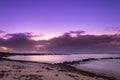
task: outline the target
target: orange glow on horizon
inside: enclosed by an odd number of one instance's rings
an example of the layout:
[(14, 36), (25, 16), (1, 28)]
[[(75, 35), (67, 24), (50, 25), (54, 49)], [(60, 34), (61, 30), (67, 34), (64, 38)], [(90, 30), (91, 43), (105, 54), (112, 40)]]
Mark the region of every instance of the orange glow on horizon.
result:
[(5, 47), (6, 46), (1, 46), (0, 49), (2, 51), (11, 51), (13, 49), (9, 48)]
[(1, 47), (1, 48), (3, 51), (7, 51), (7, 47), (3, 47), (5, 46)]

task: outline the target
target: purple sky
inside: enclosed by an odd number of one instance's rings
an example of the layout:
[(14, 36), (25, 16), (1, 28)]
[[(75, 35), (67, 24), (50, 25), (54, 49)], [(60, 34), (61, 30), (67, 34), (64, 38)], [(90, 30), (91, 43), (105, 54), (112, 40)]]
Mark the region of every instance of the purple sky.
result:
[(30, 32), (43, 33), (46, 35), (58, 35), (63, 33), (67, 31), (74, 30), (84, 30), (88, 33), (92, 34), (96, 34), (111, 33), (105, 29), (112, 27), (120, 27), (120, 0), (0, 0), (0, 29), (9, 32)]
[[(120, 36), (114, 34), (120, 32), (120, 0), (0, 0), (0, 51), (25, 52), (39, 52), (43, 51), (48, 52), (70, 52), (68, 51), (75, 52), (70, 49), (74, 49), (76, 52), (83, 51), (94, 51), (92, 50), (99, 51), (120, 51), (119, 47), (120, 43)], [(85, 31), (85, 35), (79, 35), (80, 30), (81, 30)], [(76, 34), (79, 36), (73, 37), (71, 35), (72, 32), (72, 35)], [(114, 35), (107, 35), (103, 36), (102, 34), (111, 34), (111, 33)], [(57, 39), (52, 37), (57, 36)], [(35, 40), (33, 39), (37, 39), (37, 41)]]

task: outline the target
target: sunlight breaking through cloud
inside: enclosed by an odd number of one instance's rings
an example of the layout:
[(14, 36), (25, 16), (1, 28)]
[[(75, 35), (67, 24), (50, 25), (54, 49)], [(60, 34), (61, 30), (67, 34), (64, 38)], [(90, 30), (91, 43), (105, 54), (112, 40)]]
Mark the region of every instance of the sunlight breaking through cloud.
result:
[(3, 46), (0, 46), (0, 51), (6, 51), (4, 52), (8, 51), (12, 51), (14, 49)]

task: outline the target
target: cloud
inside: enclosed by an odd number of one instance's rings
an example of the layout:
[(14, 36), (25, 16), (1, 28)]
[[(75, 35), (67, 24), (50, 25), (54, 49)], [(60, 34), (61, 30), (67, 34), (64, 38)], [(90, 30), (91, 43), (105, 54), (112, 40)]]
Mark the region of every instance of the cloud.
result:
[(1, 30), (0, 29), (0, 34), (7, 33), (5, 31)]
[(61, 36), (54, 38), (50, 40), (49, 39), (49, 44), (45, 45), (44, 48), (45, 49), (52, 52), (70, 52), (68, 53), (72, 52), (70, 53), (75, 52), (80, 52), (95, 51), (120, 51), (120, 45), (117, 43), (120, 43), (120, 36), (118, 35), (99, 35), (101, 36), (94, 35), (80, 35), (76, 37), (74, 37), (70, 36), (71, 32), (72, 31), (68, 32), (67, 32)]
[(15, 33), (7, 34), (6, 36), (12, 37), (10, 39), (12, 38), (19, 39), (25, 38), (28, 39), (32, 37), (31, 33), (25, 32), (27, 33)]
[[(96, 35), (84, 35), (82, 34), (86, 32), (84, 31), (68, 31), (70, 32), (66, 32), (62, 35), (57, 37), (55, 37), (49, 40), (37, 40), (37, 41), (31, 38), (35, 37), (34, 36), (33, 34), (28, 32), (22, 33), (10, 33), (5, 35), (9, 38), (6, 39), (2, 38), (0, 38), (0, 45), (1, 49), (8, 50), (12, 52), (52, 52), (61, 53), (59, 52), (64, 53), (80, 53), (85, 52), (102, 51), (120, 51), (120, 36), (119, 34), (115, 35), (98, 35), (100, 36)], [(74, 33), (74, 37), (73, 35)]]
[(4, 38), (2, 37), (7, 33), (5, 31), (1, 30), (0, 31), (0, 38)]
[(0, 46), (4, 46), (18, 52), (22, 51), (20, 52), (30, 51), (34, 49), (34, 46), (36, 42), (30, 38), (34, 37), (33, 36), (31, 33), (25, 32), (27, 33), (13, 33), (7, 34), (4, 36), (8, 38), (6, 39), (0, 38)]
[(0, 46), (3, 45), (4, 45), (5, 41), (6, 40), (0, 37)]
[(31, 33), (27, 32), (24, 33), (9, 33), (3, 36), (7, 39), (5, 39), (2, 37), (0, 38), (0, 42), (1, 50), (4, 49), (5, 49), (7, 50), (5, 51), (10, 50), (13, 52), (29, 52), (36, 51), (37, 53), (38, 49), (40, 52), (40, 49), (37, 48), (40, 48), (41, 45), (43, 47), (46, 43), (47, 45), (47, 40), (41, 40), (37, 41), (32, 38), (37, 37), (40, 35), (35, 35)]
[(12, 34), (8, 34), (6, 35), (10, 37), (6, 40), (5, 41), (4, 47), (5, 46), (11, 48), (15, 51), (23, 51), (32, 50), (35, 42), (33, 42), (35, 41), (30, 38), (32, 37), (31, 34), (27, 33), (14, 33)]
[(82, 36), (80, 35), (86, 32), (82, 30), (78, 30), (80, 31), (72, 31), (66, 32), (60, 37), (77, 37)]

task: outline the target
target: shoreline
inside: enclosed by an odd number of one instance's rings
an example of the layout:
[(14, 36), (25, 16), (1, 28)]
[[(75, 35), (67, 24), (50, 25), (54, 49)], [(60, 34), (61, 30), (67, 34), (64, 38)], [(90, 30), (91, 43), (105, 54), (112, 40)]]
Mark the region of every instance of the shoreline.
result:
[[(103, 76), (98, 74), (92, 73), (91, 72), (78, 69), (69, 65), (57, 64), (44, 63), (31, 61), (14, 60), (1, 58), (0, 61), (1, 59), (0, 74), (0, 80), (2, 80), (2, 78), (5, 78), (5, 80), (27, 80), (25, 79), (30, 80), (68, 80), (66, 79), (71, 80), (89, 80), (87, 79), (92, 80), (118, 80), (112, 77)], [(18, 74), (15, 76), (13, 75)], [(13, 74), (10, 74), (11, 73)]]
[(99, 70), (96, 74), (96, 72), (94, 72), (93, 68), (92, 71), (88, 71), (90, 70), (84, 68), (83, 70), (83, 68), (79, 68), (69, 65), (60, 64), (59, 67), (60, 65), (63, 69), (64, 67), (66, 72), (67, 71), (75, 73), (80, 74), (91, 77), (101, 78), (107, 80), (119, 80), (113, 76), (108, 76), (101, 74), (100, 74)]
[(120, 75), (119, 77), (120, 73), (107, 71), (103, 70), (96, 69), (92, 68), (90, 68), (83, 66), (72, 66), (74, 67), (81, 70), (92, 73), (99, 76), (99, 75), (104, 78), (104, 77), (108, 79), (109, 80), (120, 80)]

